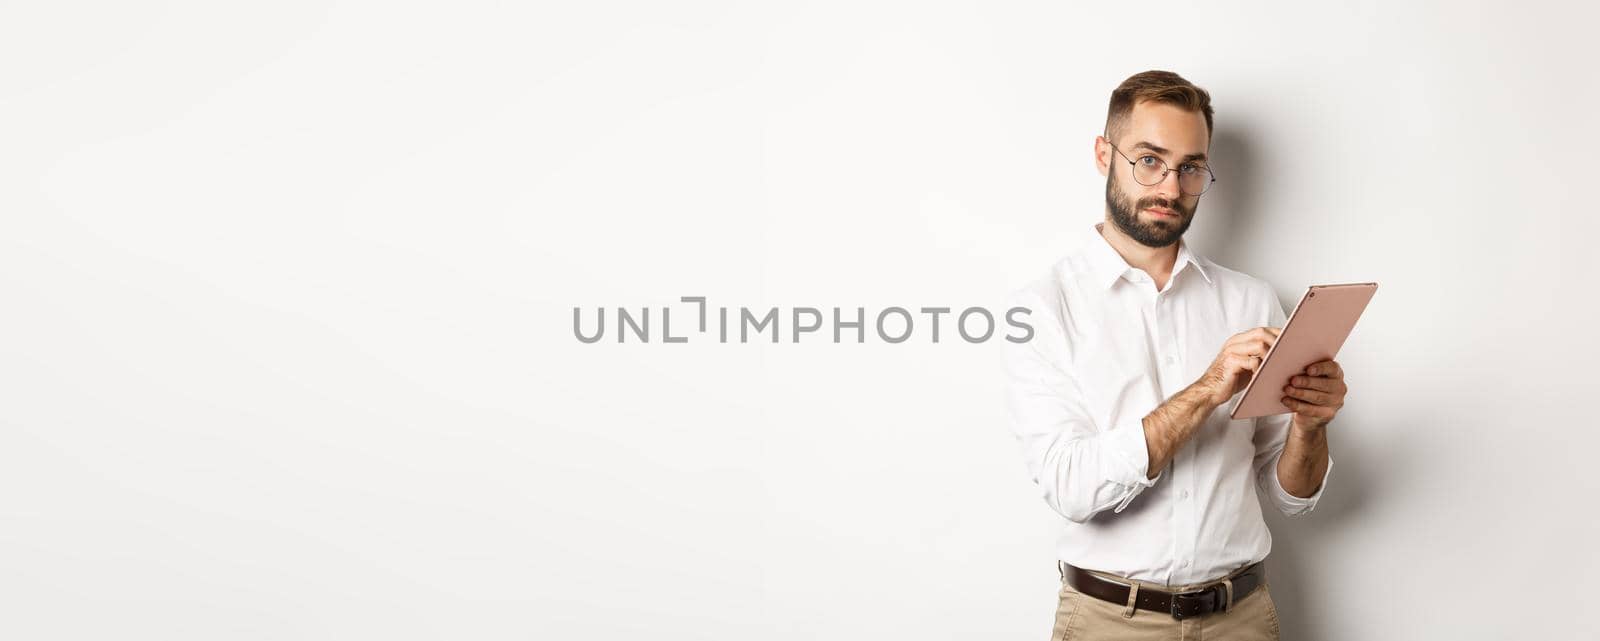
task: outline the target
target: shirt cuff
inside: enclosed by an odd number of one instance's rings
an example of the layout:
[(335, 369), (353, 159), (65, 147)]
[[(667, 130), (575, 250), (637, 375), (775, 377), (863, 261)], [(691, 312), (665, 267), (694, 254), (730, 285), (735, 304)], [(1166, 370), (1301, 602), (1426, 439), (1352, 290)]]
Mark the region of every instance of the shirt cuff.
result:
[(1271, 489), (1276, 503), (1286, 515), (1294, 516), (1304, 514), (1313, 510), (1327, 487), (1327, 483), (1333, 467), (1333, 461), (1330, 453), (1324, 476), (1316, 492), (1310, 497), (1297, 497), (1287, 492), (1283, 487), (1277, 473), (1277, 459), (1267, 468), (1266, 473), (1270, 474), (1271, 482), (1267, 484)]
[(1127, 492), (1113, 511), (1119, 513), (1146, 488), (1153, 486), (1164, 475), (1165, 469), (1158, 473), (1155, 478), (1148, 478), (1149, 452), (1142, 422), (1142, 419), (1112, 430), (1104, 436), (1102, 443), (1108, 459), (1114, 461), (1109, 480), (1127, 487)]

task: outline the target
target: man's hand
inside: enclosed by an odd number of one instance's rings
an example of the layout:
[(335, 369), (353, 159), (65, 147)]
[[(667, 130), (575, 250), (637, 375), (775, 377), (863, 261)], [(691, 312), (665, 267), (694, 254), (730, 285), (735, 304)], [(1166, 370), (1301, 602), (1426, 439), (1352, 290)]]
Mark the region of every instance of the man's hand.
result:
[(1211, 404), (1219, 407), (1248, 385), (1250, 379), (1263, 361), (1265, 356), (1281, 332), (1281, 328), (1267, 327), (1258, 327), (1234, 335), (1226, 341), (1219, 354), (1199, 382), (1209, 391)]
[(1148, 478), (1153, 479), (1169, 464), (1177, 451), (1203, 423), (1208, 415), (1244, 388), (1281, 332), (1281, 328), (1259, 327), (1236, 334), (1227, 340), (1218, 356), (1198, 380), (1160, 405), (1143, 419), (1148, 457)]
[(1292, 377), (1284, 390), (1283, 404), (1294, 411), (1293, 420), (1294, 427), (1307, 430), (1315, 430), (1326, 426), (1343, 406), (1347, 390), (1342, 369), (1334, 360), (1325, 360), (1311, 365), (1301, 374)]

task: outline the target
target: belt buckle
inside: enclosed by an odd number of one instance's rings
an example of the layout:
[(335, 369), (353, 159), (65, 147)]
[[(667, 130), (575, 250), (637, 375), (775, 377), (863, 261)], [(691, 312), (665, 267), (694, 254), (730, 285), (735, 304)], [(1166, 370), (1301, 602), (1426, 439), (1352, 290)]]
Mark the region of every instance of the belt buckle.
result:
[[(1210, 588), (1183, 593), (1172, 593), (1170, 607), (1170, 615), (1177, 620), (1181, 620), (1195, 616), (1201, 616), (1217, 611), (1218, 590)], [(1197, 597), (1210, 597), (1202, 601), (1201, 611), (1194, 615), (1187, 615), (1181, 612), (1179, 606), (1182, 599), (1192, 599)], [(1203, 606), (1208, 603), (1212, 607), (1208, 609)]]

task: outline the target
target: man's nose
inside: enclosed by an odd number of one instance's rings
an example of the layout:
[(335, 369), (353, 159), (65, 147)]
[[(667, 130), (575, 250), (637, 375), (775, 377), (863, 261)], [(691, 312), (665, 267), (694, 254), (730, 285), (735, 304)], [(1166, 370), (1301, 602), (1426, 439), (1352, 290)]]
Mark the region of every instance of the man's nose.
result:
[(1174, 200), (1181, 196), (1181, 188), (1179, 182), (1178, 172), (1169, 170), (1155, 187), (1158, 195)]

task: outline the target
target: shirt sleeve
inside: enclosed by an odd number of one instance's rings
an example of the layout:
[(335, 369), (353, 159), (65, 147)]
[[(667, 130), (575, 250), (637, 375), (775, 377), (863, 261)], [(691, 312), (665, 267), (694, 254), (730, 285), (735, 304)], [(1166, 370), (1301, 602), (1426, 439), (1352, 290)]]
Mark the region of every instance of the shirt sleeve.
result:
[[(1303, 515), (1312, 511), (1325, 490), (1333, 467), (1333, 461), (1330, 454), (1326, 471), (1317, 491), (1310, 497), (1297, 497), (1287, 492), (1283, 487), (1277, 473), (1277, 468), (1287, 441), (1292, 422), (1292, 413), (1256, 417), (1253, 440), (1255, 451), (1253, 462), (1258, 490), (1280, 511), (1289, 516)], [(1269, 326), (1282, 328), (1286, 321), (1286, 314), (1268, 285), (1267, 298)]]
[(1033, 310), (1032, 319), (1037, 326), (1032, 340), (1024, 343), (1006, 343), (1007, 396), (1012, 429), (1022, 448), (1029, 474), (1050, 507), (1070, 520), (1081, 523), (1107, 508), (1120, 512), (1141, 492), (1159, 481), (1165, 470), (1154, 479), (1148, 478), (1148, 451), (1141, 418), (1117, 425), (1097, 426), (1085, 406), (1079, 380), (1047, 353), (1066, 349), (1064, 329), (1041, 314), (1039, 305), (1023, 305)]
[(1331, 454), (1321, 484), (1312, 496), (1303, 498), (1288, 493), (1283, 487), (1277, 473), (1277, 467), (1285, 446), (1292, 419), (1292, 414), (1279, 414), (1255, 418), (1256, 426), (1254, 438), (1256, 449), (1254, 460), (1258, 490), (1283, 513), (1289, 516), (1303, 515), (1313, 510), (1326, 488), (1333, 466)]

